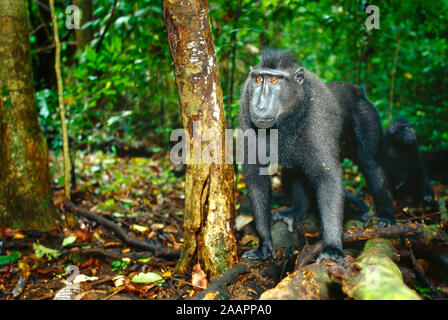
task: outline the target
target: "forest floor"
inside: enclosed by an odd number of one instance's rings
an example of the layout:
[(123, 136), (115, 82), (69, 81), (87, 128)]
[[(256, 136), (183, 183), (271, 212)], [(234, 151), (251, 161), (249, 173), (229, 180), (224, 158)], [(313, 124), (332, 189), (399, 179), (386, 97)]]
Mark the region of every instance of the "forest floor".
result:
[[(74, 226), (47, 233), (6, 229), (0, 229), (0, 299), (33, 299), (38, 300), (55, 299), (189, 299), (200, 293), (207, 281), (202, 271), (191, 274), (176, 274), (176, 259), (159, 258), (141, 253), (120, 241), (112, 231), (91, 220), (78, 218)], [(155, 154), (149, 158), (123, 158), (100, 152), (86, 154), (78, 153), (76, 165), (77, 184), (71, 200), (78, 206), (114, 222), (133, 237), (159, 247), (181, 249), (183, 239), (184, 181), (182, 168), (174, 168), (167, 154)], [(396, 215), (398, 222), (416, 221), (427, 224), (438, 223), (441, 212), (434, 209), (410, 208), (396, 203)], [(423, 258), (417, 257), (428, 278), (443, 295), (448, 296), (448, 280), (446, 272)], [(257, 245), (258, 240), (250, 223), (251, 217), (237, 218), (239, 247), (239, 257), (244, 250)], [(405, 283), (415, 290), (423, 299), (434, 299), (430, 289), (420, 283), (413, 268), (405, 259), (399, 263)], [(358, 194), (372, 207), (372, 202), (366, 191), (365, 184), (356, 167), (350, 163), (345, 166), (347, 187)], [(236, 183), (237, 212), (246, 213), (249, 209), (244, 199), (245, 187), (242, 177), (238, 172)], [(305, 220), (304, 225), (308, 243), (314, 243), (320, 236), (319, 228)], [(56, 182), (53, 186), (55, 204), (58, 211), (63, 212), (64, 191)], [(436, 198), (446, 201), (448, 193), (446, 186), (434, 185)], [(53, 158), (50, 166), (55, 176), (60, 176), (60, 169)], [(280, 192), (280, 178), (276, 175), (273, 179), (275, 194)], [(282, 198), (276, 197), (274, 209), (285, 204)]]

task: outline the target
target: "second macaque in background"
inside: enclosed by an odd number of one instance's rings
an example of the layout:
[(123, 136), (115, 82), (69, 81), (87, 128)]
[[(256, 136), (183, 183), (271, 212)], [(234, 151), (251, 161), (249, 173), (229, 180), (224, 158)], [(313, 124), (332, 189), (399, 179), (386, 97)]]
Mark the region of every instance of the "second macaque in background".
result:
[(387, 178), (395, 200), (405, 200), (410, 198), (413, 206), (435, 206), (439, 204), (434, 197), (434, 192), (429, 180), (419, 149), (416, 132), (412, 124), (406, 118), (398, 118), (386, 128), (384, 138), (385, 162), (384, 166)]

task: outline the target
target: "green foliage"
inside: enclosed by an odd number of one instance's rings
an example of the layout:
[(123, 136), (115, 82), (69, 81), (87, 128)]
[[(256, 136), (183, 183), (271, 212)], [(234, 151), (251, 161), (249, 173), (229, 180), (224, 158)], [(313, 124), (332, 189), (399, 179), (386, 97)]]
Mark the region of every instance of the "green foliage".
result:
[(112, 271), (116, 272), (117, 271), (121, 274), (124, 272), (129, 265), (130, 263), (129, 261), (121, 260), (116, 260), (112, 262)]
[(61, 254), (61, 252), (59, 250), (48, 248), (38, 243), (33, 243), (33, 247), (35, 254), (38, 258), (41, 258), (45, 256), (48, 260), (51, 260), (56, 258), (60, 256)]
[[(427, 149), (448, 147), (448, 70), (447, 66), (448, 46), (447, 34), (448, 16), (448, 2), (436, 0), (389, 1), (378, 4), (380, 11), (380, 30), (368, 30), (364, 24), (368, 16), (365, 12), (366, 0), (337, 2), (333, 1), (267, 0), (228, 0), (224, 1), (209, 1), (209, 10), (220, 70), (226, 116), (230, 127), (236, 127), (240, 92), (250, 66), (257, 64), (260, 50), (265, 47), (291, 48), (302, 64), (327, 81), (342, 80), (360, 85), (365, 88), (368, 96), (379, 110), (384, 127), (388, 124), (391, 77), (394, 55), (400, 29), (400, 49), (398, 54), (392, 117), (405, 116), (416, 124), (421, 144)], [(95, 32), (94, 41), (69, 64), (68, 58), (64, 66), (65, 92), (71, 136), (78, 142), (89, 143), (115, 138), (148, 141), (148, 145), (168, 147), (170, 130), (181, 127), (176, 86), (174, 82), (172, 63), (163, 22), (161, 2), (149, 0), (120, 1), (111, 26), (98, 53), (96, 51), (99, 39), (109, 21), (113, 0), (95, 0), (94, 20), (89, 24)], [(47, 135), (55, 135), (50, 148), (57, 149), (60, 145), (55, 90), (44, 87), (36, 93), (42, 127)], [(59, 10), (61, 33), (68, 32), (64, 27), (62, 6)], [(72, 39), (72, 33), (60, 35), (64, 39)], [(69, 47), (65, 45), (64, 57), (69, 55)], [(33, 54), (33, 62), (38, 58)]]
[(430, 289), (422, 286), (419, 282), (418, 283), (417, 281), (410, 284), (410, 287), (417, 291), (418, 293), (428, 299), (433, 299), (433, 295)]
[(15, 263), (20, 257), (20, 253), (19, 251), (15, 251), (8, 255), (4, 256), (0, 256), (0, 266), (5, 265), (7, 265), (11, 263)]
[(360, 174), (360, 172), (358, 166), (354, 164), (352, 160), (345, 158), (342, 162), (342, 166), (344, 170), (345, 174), (344, 183), (345, 186), (349, 186), (354, 189), (357, 193), (362, 189), (366, 189), (366, 184), (364, 176)]

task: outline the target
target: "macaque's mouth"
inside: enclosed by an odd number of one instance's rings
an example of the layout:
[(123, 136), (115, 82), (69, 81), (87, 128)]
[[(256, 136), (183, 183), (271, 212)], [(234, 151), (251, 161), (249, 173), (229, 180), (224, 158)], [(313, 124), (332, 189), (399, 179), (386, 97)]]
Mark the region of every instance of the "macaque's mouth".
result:
[(269, 118), (267, 119), (254, 119), (253, 122), (257, 127), (264, 129), (268, 128), (273, 126), (276, 120), (276, 118)]

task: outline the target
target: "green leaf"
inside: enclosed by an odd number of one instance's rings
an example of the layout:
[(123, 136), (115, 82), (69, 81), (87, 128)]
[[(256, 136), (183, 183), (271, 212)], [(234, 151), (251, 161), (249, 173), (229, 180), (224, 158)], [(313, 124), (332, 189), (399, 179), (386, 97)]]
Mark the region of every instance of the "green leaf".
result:
[(118, 260), (116, 260), (112, 262), (112, 271), (119, 271), (120, 274), (129, 266), (130, 262), (128, 261)]
[(141, 258), (137, 260), (140, 262), (148, 262), (153, 258), (151, 257), (145, 257), (147, 258)]
[(162, 283), (164, 281), (162, 277), (159, 274), (151, 272), (147, 272), (149, 273), (140, 273), (134, 276), (131, 281), (135, 283), (153, 283), (158, 282)]
[(61, 252), (59, 250), (48, 248), (40, 244), (34, 243), (33, 244), (33, 248), (35, 252), (35, 255), (39, 258), (43, 258), (41, 257), (45, 256), (49, 259), (47, 260), (51, 260), (60, 256), (61, 254)]
[(70, 236), (65, 238), (64, 239), (62, 245), (62, 247), (64, 247), (75, 242), (76, 242), (77, 238), (76, 236)]
[(6, 256), (0, 256), (0, 265), (7, 265), (12, 262), (13, 263), (15, 263), (20, 257), (20, 252), (18, 251), (16, 251)]

